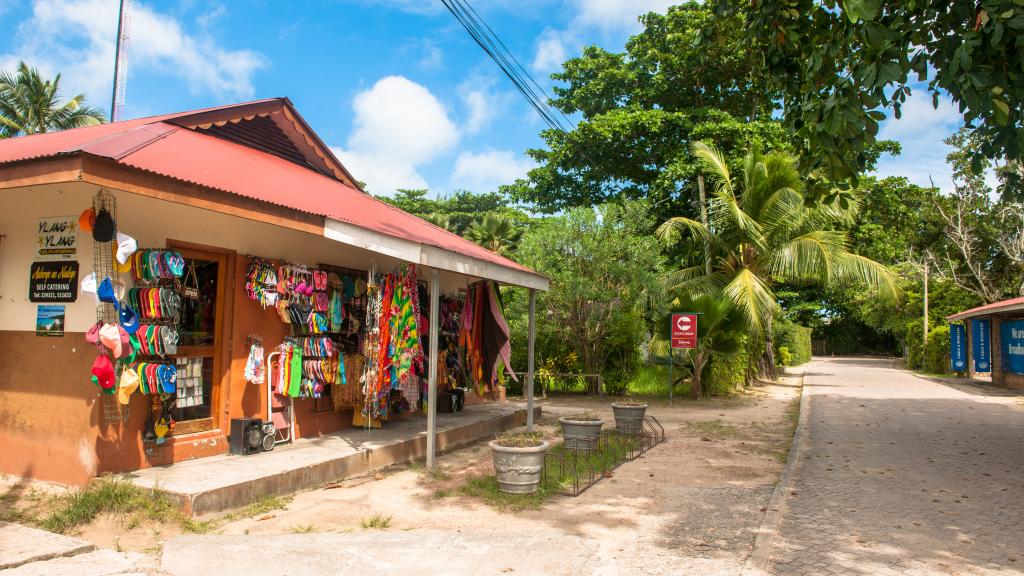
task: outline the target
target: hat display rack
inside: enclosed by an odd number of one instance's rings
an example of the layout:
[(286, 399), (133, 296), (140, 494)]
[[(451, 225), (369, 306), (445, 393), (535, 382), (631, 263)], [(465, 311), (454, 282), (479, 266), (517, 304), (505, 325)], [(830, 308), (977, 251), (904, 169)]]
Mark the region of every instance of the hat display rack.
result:
[[(115, 242), (100, 242), (93, 240), (93, 265), (97, 281), (108, 277), (112, 279), (117, 278), (117, 269), (114, 258), (114, 252)], [(95, 194), (93, 201), (93, 209), (98, 215), (101, 210), (106, 210), (116, 223), (117, 219), (116, 208), (116, 199), (107, 189), (102, 189)], [(113, 304), (105, 302), (98, 302), (96, 309), (97, 321), (105, 323), (117, 323), (120, 319)]]

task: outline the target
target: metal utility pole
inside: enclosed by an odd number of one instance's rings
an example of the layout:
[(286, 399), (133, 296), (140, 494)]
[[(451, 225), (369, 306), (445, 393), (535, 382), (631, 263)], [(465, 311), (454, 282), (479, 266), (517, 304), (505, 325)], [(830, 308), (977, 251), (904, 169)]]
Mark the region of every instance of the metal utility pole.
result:
[[(923, 339), (923, 346), (926, 348), (929, 328), (929, 301), (928, 287), (929, 281), (929, 265), (927, 261), (924, 262), (924, 281), (923, 326), (924, 330)], [(922, 350), (922, 355), (924, 352), (924, 347)]]
[(127, 68), (128, 47), (130, 34), (132, 0), (120, 0), (115, 56), (114, 77), (110, 114), (110, 122), (117, 122), (120, 118), (120, 110), (124, 103)]

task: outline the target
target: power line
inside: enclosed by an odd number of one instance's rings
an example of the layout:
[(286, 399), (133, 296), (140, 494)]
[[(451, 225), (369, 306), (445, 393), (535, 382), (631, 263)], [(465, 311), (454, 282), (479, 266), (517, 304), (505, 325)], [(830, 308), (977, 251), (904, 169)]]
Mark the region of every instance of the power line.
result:
[(548, 96), (540, 85), (511, 52), (492, 29), (466, 0), (441, 0), (445, 6), (466, 30), (480, 47), (498, 66), (513, 84), (516, 89), (527, 101), (549, 127), (564, 134), (568, 131), (561, 121), (564, 120), (571, 129), (572, 123), (565, 115), (548, 105)]

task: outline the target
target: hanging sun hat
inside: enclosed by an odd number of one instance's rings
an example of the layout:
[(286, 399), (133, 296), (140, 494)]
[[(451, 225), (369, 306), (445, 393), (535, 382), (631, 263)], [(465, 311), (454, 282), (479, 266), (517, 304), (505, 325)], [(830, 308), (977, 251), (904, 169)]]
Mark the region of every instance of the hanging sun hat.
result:
[(82, 278), (81, 285), (81, 292), (94, 295), (95, 298), (97, 291), (97, 279), (94, 271)]
[(139, 321), (137, 313), (132, 309), (126, 305), (121, 307), (119, 314), (121, 326), (129, 335), (135, 334), (139, 326)]
[(137, 250), (138, 246), (136, 240), (130, 236), (117, 231), (116, 235), (117, 243), (116, 259), (122, 265), (128, 264), (129, 259)]
[(110, 213), (105, 208), (101, 208), (97, 214), (92, 230), (92, 234), (95, 241), (100, 242), (109, 242), (114, 239), (116, 230), (116, 225)]
[(94, 227), (97, 215), (93, 208), (88, 208), (82, 212), (78, 220), (79, 228), (84, 231), (88, 232), (92, 232)]
[(102, 322), (97, 322), (90, 327), (85, 336), (86, 341), (93, 344), (99, 344), (99, 332)]
[(129, 405), (130, 397), (139, 387), (140, 383), (139, 374), (132, 368), (130, 367), (123, 370), (118, 389), (118, 400), (123, 405)]
[(99, 386), (104, 393), (113, 394), (114, 390), (115, 378), (113, 365), (109, 357), (105, 354), (99, 354), (94, 361), (91, 371), (94, 383)]
[(119, 328), (114, 324), (106, 324), (98, 330), (99, 339), (102, 344), (112, 351), (115, 358), (119, 358), (122, 353), (122, 341)]
[(112, 280), (107, 276), (98, 286), (96, 293), (100, 301), (114, 304), (118, 304)]

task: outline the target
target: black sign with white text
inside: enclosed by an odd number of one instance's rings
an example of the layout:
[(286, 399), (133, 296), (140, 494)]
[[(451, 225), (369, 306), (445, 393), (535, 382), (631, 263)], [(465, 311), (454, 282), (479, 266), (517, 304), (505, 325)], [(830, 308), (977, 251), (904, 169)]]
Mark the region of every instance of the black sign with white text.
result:
[(77, 300), (79, 263), (75, 261), (69, 262), (51, 261), (53, 262), (35, 262), (31, 264), (30, 275), (30, 291), (29, 298), (30, 302), (73, 302)]

